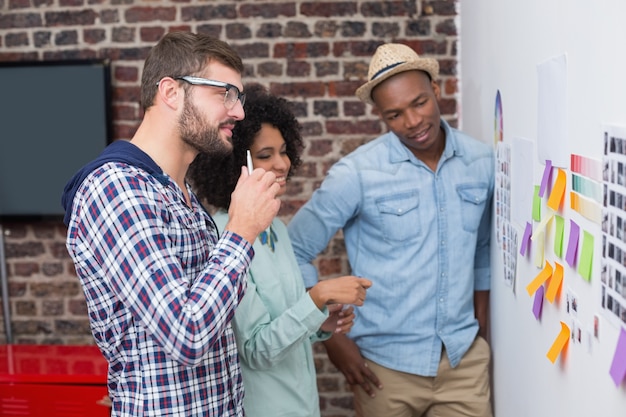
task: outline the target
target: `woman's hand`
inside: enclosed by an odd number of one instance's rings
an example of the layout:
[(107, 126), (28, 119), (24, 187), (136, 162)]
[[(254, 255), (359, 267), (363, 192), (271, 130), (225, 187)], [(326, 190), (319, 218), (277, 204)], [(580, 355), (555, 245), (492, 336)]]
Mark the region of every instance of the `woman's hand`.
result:
[(353, 306), (349, 306), (344, 309), (342, 304), (333, 304), (327, 306), (329, 311), (329, 316), (325, 322), (321, 325), (320, 330), (331, 333), (340, 333), (344, 334), (349, 332), (353, 324), (355, 316)]

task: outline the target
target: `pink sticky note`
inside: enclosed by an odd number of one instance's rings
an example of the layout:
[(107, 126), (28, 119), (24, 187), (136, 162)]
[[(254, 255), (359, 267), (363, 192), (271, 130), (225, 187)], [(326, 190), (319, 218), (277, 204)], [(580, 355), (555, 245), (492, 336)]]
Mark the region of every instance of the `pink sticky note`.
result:
[(543, 197), (546, 191), (551, 176), (552, 166), (551, 160), (546, 160), (545, 166), (539, 192), (539, 197)]
[(528, 222), (527, 221), (525, 230), (522, 239), (521, 243), (520, 254), (524, 256), (526, 254), (529, 245), (532, 232), (532, 225)]
[(535, 317), (538, 321), (541, 317), (543, 303), (544, 293), (545, 290), (543, 285), (542, 287), (541, 285), (535, 293), (535, 297), (533, 302), (533, 306), (532, 310)]
[(570, 220), (570, 224), (569, 239), (567, 251), (566, 256), (566, 260), (571, 267), (575, 266), (576, 260), (577, 250), (579, 238), (579, 226), (572, 220)]
[(620, 333), (617, 345), (612, 362), (610, 370), (610, 374), (616, 386), (620, 385), (624, 379), (626, 375), (626, 331), (622, 327)]

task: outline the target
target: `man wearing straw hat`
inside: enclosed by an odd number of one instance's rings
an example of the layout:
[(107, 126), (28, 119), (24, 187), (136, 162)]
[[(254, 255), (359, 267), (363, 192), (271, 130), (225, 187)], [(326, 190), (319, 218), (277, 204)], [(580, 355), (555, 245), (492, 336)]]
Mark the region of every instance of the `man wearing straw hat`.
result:
[(352, 274), (369, 278), (374, 284), (368, 292), (368, 302), (359, 308), (350, 336), (335, 335), (325, 343), (329, 357), (353, 387), (356, 413), (362, 417), (429, 416), (491, 416), (489, 371), (490, 349), (486, 341), (490, 279), (490, 216), (494, 179), (493, 148), (453, 128), (441, 118), (438, 104), (440, 89), (437, 83), (438, 64), (435, 59), (421, 57), (405, 44), (382, 44), (376, 51), (370, 64), (367, 82), (355, 92), (363, 102), (370, 104), (390, 131), (344, 157), (332, 167), (321, 186), (291, 220), (289, 230), (297, 258), (307, 285), (312, 286), (317, 281), (317, 271), (311, 263), (340, 228), (343, 232)]

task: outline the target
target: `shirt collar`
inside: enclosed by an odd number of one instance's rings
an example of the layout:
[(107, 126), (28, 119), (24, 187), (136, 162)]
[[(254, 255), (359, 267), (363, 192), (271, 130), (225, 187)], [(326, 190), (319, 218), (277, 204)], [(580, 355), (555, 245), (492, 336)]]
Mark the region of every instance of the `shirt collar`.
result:
[[(444, 120), (440, 118), (440, 125), (444, 130), (446, 137), (446, 142), (444, 150), (440, 159), (445, 160), (457, 156), (462, 156), (462, 150), (458, 145), (457, 138), (449, 124)], [(400, 140), (393, 132), (388, 133), (393, 136), (394, 140), (391, 141), (390, 154), (390, 163), (397, 163), (411, 160), (412, 153)]]

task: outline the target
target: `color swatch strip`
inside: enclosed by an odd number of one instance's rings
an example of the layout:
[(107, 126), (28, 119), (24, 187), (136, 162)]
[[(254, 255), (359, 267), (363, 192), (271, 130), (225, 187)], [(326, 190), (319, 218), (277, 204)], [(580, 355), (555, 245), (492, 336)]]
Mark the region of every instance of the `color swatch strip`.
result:
[(570, 192), (570, 205), (572, 209), (578, 212), (585, 217), (590, 220), (600, 225), (602, 215), (601, 206), (595, 202), (588, 199), (574, 192)]
[(572, 176), (572, 190), (591, 199), (592, 199), (601, 204), (603, 200), (603, 192), (601, 183), (592, 180), (586, 177), (581, 176), (573, 173)]
[(572, 172), (578, 173), (587, 177), (595, 180), (601, 183), (602, 179), (602, 168), (601, 161), (574, 154), (571, 154), (570, 168)]

